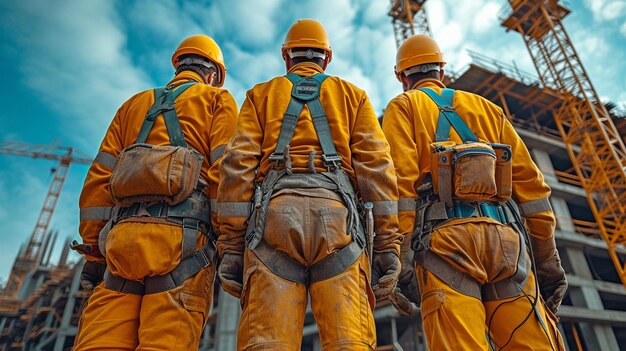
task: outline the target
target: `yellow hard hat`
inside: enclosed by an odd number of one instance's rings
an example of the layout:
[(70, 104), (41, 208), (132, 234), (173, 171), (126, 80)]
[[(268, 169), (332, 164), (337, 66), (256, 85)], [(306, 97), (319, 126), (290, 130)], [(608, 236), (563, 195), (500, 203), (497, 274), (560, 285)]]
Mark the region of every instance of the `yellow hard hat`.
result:
[(431, 63), (438, 63), (442, 68), (446, 63), (443, 58), (443, 54), (438, 45), (433, 39), (425, 35), (413, 35), (404, 41), (398, 50), (396, 60), (395, 72), (398, 77), (405, 70), (413, 66)]
[(282, 55), (284, 59), (286, 59), (288, 50), (294, 48), (315, 48), (324, 50), (326, 54), (325, 64), (329, 63), (332, 59), (332, 51), (327, 32), (323, 26), (319, 21), (311, 19), (299, 19), (292, 25), (286, 35), (282, 48)]
[(194, 35), (188, 37), (182, 41), (172, 56), (172, 65), (177, 69), (179, 57), (186, 54), (195, 54), (208, 59), (218, 66), (218, 82), (217, 86), (219, 87), (223, 86), (226, 74), (226, 68), (224, 62), (222, 51), (216, 42), (208, 36), (204, 35)]

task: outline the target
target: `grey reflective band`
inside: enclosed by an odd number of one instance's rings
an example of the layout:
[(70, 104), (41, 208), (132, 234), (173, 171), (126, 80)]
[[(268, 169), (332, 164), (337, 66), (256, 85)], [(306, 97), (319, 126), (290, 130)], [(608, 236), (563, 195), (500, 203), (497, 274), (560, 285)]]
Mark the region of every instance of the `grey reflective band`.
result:
[(552, 208), (548, 198), (544, 198), (535, 200), (519, 204), (520, 213), (525, 217), (532, 214), (548, 211), (552, 211)]
[(80, 208), (80, 221), (87, 220), (95, 220), (108, 221), (111, 217), (114, 207), (86, 207), (84, 208)]
[(210, 200), (209, 198), (210, 206), (211, 213), (213, 213), (217, 214), (217, 199), (211, 198)]
[(373, 214), (377, 216), (384, 215), (397, 215), (398, 213), (398, 202), (396, 201), (375, 201), (374, 200), (373, 205), (374, 203)]
[(213, 164), (219, 159), (223, 156), (225, 149), (226, 144), (222, 144), (217, 147), (210, 152), (210, 162), (211, 166)]
[(245, 202), (218, 202), (217, 207), (218, 217), (249, 217), (251, 210), (251, 203), (247, 201)]
[(410, 211), (412, 212), (416, 210), (416, 199), (414, 198), (400, 198), (398, 201), (398, 211), (401, 212), (406, 211)]
[(97, 155), (93, 162), (93, 163), (97, 163), (102, 165), (111, 169), (113, 169), (116, 163), (117, 159), (117, 157), (109, 153), (102, 151), (100, 151)]

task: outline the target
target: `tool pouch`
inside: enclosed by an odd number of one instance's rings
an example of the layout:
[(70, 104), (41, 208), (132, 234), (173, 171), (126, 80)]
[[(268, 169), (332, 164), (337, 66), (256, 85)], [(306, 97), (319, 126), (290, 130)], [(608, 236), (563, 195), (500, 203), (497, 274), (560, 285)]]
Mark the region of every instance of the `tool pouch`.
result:
[(452, 161), (454, 170), (453, 175), (454, 196), (463, 200), (488, 200), (497, 194), (497, 189), (495, 176), (496, 164), (496, 155), (494, 149), (488, 144), (475, 142), (455, 146)]
[(161, 146), (139, 143), (130, 146), (123, 150), (119, 155), (111, 176), (109, 185), (111, 195), (115, 204), (121, 207), (127, 207), (136, 202), (142, 202), (163, 201), (171, 205), (177, 205), (189, 197), (198, 183), (203, 160), (203, 156), (194, 149), (178, 146)]

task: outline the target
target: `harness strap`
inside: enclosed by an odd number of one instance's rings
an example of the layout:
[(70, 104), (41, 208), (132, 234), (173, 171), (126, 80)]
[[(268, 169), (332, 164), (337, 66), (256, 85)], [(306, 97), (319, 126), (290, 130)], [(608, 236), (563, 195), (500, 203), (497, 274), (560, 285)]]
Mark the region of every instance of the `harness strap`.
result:
[(188, 279), (192, 277), (203, 269), (211, 265), (215, 258), (217, 251), (212, 240), (209, 240), (204, 246), (185, 259), (174, 269), (167, 274), (159, 276), (146, 277), (143, 283), (113, 275), (107, 267), (104, 276), (105, 287), (108, 289), (128, 294), (142, 295), (158, 293), (174, 289)]
[(459, 270), (451, 264), (436, 254), (433, 253), (429, 250), (423, 250), (416, 252), (415, 257), (416, 263), (428, 270), (453, 289), (458, 292), (465, 295), (481, 299), (481, 288), (477, 281), (470, 275)]
[(439, 115), (436, 132), (436, 141), (444, 141), (449, 140), (450, 127), (452, 126), (457, 132), (461, 138), (463, 142), (476, 142), (479, 140), (463, 120), (456, 112), (452, 106), (453, 104), (454, 90), (446, 88), (442, 89), (442, 96), (438, 95), (435, 91), (429, 88), (419, 88), (419, 90), (427, 94), (433, 101), (437, 105), (440, 112)]
[(154, 89), (155, 102), (147, 113), (137, 137), (136, 143), (145, 143), (157, 117), (162, 114), (164, 119), (171, 145), (176, 146), (188, 147), (176, 113), (174, 103), (175, 99), (187, 89), (197, 83), (193, 82), (189, 82), (183, 84)]

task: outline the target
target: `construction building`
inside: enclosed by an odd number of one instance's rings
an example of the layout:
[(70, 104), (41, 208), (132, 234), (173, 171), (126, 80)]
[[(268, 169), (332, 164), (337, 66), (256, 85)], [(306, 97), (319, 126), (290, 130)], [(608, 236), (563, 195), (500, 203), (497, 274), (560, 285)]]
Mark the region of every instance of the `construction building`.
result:
[[(462, 72), (448, 74), (447, 87), (474, 92), (501, 106), (526, 144), (552, 190), (551, 203), (557, 218), (556, 242), (567, 274), (569, 289), (558, 314), (561, 321), (559, 326), (568, 350), (626, 350), (626, 246), (626, 175), (626, 154), (625, 150), (626, 120), (612, 115), (600, 101), (561, 23), (569, 11), (556, 0), (510, 0), (500, 17), (504, 27), (520, 33), (533, 59), (539, 75), (529, 74), (476, 53), (471, 53), (472, 63)], [(87, 297), (78, 284), (80, 263), (73, 267), (67, 264), (65, 251), (59, 264), (51, 266), (45, 260), (25, 275), (17, 297), (0, 299), (0, 350), (70, 350), (76, 330), (80, 308)], [(379, 350), (426, 350), (420, 315), (400, 316), (391, 305), (382, 302), (375, 311)], [(199, 350), (235, 350), (240, 302), (216, 287), (214, 303)], [(430, 32), (424, 7), (425, 0), (391, 0), (390, 11), (398, 45), (409, 35)], [(321, 350), (316, 323), (309, 312), (305, 320), (302, 350), (311, 351)]]

